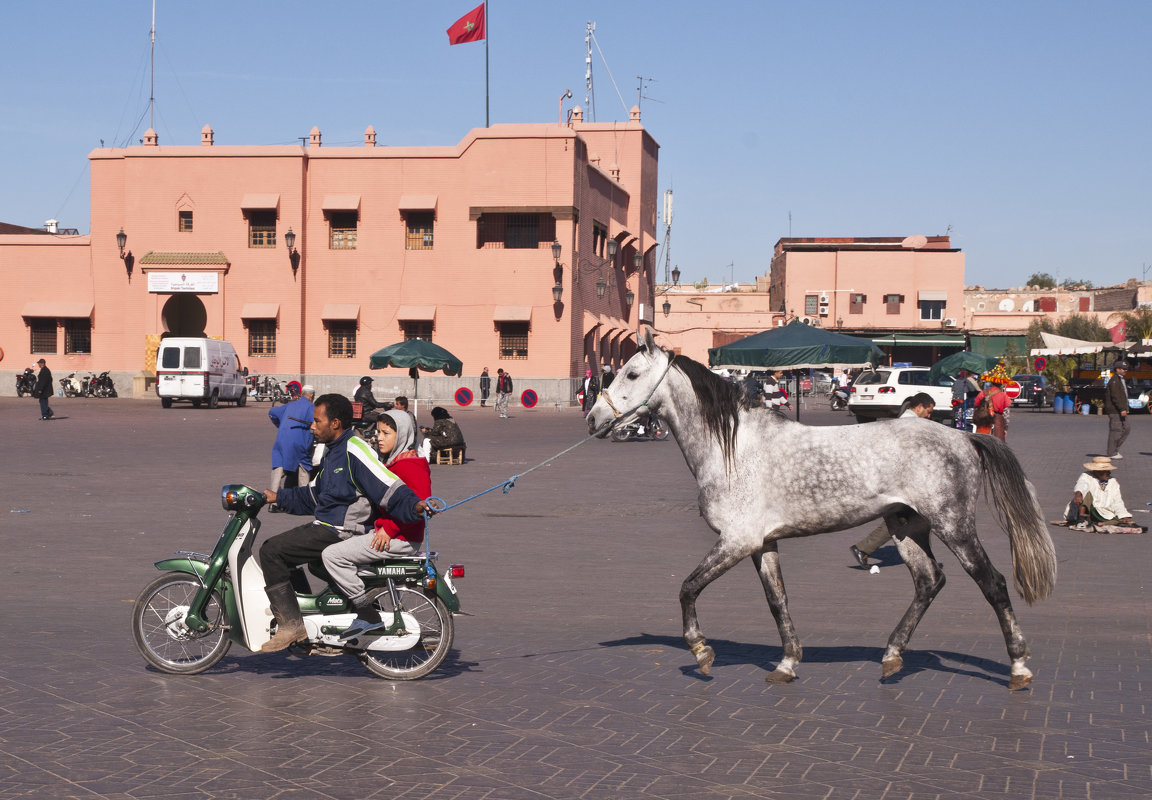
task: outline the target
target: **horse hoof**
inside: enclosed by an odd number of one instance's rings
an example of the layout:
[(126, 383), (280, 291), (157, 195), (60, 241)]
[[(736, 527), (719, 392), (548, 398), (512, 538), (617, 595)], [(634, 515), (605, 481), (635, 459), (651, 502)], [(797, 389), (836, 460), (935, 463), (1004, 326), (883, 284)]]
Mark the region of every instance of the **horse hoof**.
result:
[(1026, 674), (1015, 674), (1011, 676), (1009, 687), (1009, 691), (1015, 691), (1027, 688), (1029, 687), (1033, 679), (1032, 673)]
[(696, 658), (699, 668), (703, 675), (708, 675), (715, 658), (714, 650), (709, 646), (705, 646), (696, 654)]
[(903, 667), (902, 657), (896, 656), (882, 661), (882, 679), (885, 679), (900, 671)]
[(766, 682), (775, 683), (788, 683), (795, 679), (795, 673), (784, 671), (778, 668), (766, 676)]

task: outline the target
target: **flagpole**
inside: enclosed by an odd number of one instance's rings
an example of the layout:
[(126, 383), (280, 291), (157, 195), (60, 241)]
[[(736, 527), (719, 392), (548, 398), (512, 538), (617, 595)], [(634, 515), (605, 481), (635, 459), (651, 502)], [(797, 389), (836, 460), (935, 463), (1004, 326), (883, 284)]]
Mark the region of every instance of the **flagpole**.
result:
[(489, 78), (488, 55), (488, 45), (490, 30), (488, 11), (488, 1), (484, 0), (485, 45), (485, 84), (486, 92), (485, 96), (486, 112), (486, 128), (490, 126), (489, 101)]

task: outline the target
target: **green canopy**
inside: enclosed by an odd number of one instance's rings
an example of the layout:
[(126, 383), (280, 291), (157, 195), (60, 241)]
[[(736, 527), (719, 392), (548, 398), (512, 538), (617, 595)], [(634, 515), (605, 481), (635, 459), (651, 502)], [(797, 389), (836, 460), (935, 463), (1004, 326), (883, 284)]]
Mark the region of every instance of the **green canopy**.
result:
[(961, 369), (978, 375), (990, 370), (1000, 361), (1000, 357), (965, 351), (960, 351), (945, 357), (932, 366), (929, 372), (929, 380), (934, 386), (937, 379), (942, 375), (956, 375)]
[(449, 376), (462, 374), (462, 362), (447, 350), (429, 341), (418, 339), (413, 339), (388, 346), (371, 355), (369, 365), (369, 369), (381, 369), (394, 367), (410, 369), (414, 368), (428, 372), (442, 371)]
[(878, 364), (887, 357), (871, 340), (833, 332), (794, 320), (786, 326), (768, 330), (720, 347), (709, 349), (709, 365), (713, 367), (742, 368), (774, 368), (787, 369), (835, 366), (843, 368)]

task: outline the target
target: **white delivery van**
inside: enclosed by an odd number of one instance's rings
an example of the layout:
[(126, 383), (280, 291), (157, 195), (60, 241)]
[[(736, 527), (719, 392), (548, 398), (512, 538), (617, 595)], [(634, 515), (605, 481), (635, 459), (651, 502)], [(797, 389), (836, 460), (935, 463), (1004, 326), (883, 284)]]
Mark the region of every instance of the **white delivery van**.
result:
[(182, 338), (172, 337), (161, 340), (157, 356), (157, 393), (164, 408), (170, 408), (174, 400), (190, 401), (195, 408), (206, 402), (210, 408), (216, 408), (221, 400), (234, 402), (239, 406), (246, 405), (247, 395), (244, 374), (233, 345), (226, 341), (203, 338)]

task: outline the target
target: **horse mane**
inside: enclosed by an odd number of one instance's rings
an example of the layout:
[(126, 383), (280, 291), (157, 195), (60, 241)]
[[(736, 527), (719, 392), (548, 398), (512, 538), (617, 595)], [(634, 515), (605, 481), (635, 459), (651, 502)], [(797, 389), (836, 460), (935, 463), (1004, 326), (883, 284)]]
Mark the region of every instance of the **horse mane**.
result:
[(742, 386), (722, 379), (698, 362), (683, 355), (668, 354), (674, 366), (688, 379), (700, 405), (706, 429), (720, 444), (726, 467), (730, 467), (739, 425), (739, 409), (750, 407), (749, 399)]

